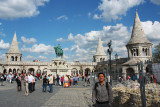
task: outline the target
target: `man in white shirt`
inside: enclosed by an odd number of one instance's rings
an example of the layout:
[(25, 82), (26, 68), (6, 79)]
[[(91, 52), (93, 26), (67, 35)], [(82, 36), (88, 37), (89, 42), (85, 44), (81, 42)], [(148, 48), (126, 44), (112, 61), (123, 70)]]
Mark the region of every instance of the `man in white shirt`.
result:
[(28, 78), (29, 90), (30, 93), (32, 93), (32, 87), (33, 79), (34, 79), (32, 75), (30, 74), (32, 73), (29, 73)]

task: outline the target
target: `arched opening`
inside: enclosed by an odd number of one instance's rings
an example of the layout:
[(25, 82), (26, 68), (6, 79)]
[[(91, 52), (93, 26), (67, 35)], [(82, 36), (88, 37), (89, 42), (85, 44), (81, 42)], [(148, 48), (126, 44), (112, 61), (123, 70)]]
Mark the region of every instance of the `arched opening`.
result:
[(91, 70), (88, 68), (86, 68), (85, 71), (85, 76), (86, 76), (90, 75)]
[(18, 57), (16, 55), (15, 60), (16, 62), (18, 58)]
[(133, 80), (134, 75), (135, 77), (135, 73), (133, 69), (134, 68), (127, 68), (126, 73), (127, 73), (126, 77), (126, 79), (129, 75), (132, 80)]
[(32, 74), (34, 74), (35, 71), (34, 68), (29, 68), (28, 71)]
[(43, 74), (47, 74), (47, 68), (44, 68), (43, 70)]
[(136, 49), (136, 55), (139, 56), (138, 53), (139, 55), (138, 49)]
[(13, 74), (15, 74), (16, 73), (16, 69), (13, 69)]
[(7, 72), (6, 68), (5, 70), (4, 68), (3, 73), (6, 74)]
[(137, 50), (133, 49), (133, 56), (136, 56), (136, 51)]
[(21, 73), (20, 69), (17, 69), (17, 73)]
[(78, 70), (75, 68), (74, 67), (71, 71), (71, 75), (75, 76), (78, 75)]
[(20, 57), (20, 62), (22, 58), (23, 57)]
[(9, 72), (10, 73), (12, 73), (12, 69), (10, 67)]
[(26, 70), (24, 69), (20, 72), (23, 74), (27, 73), (26, 72)]
[(14, 56), (11, 56), (11, 61), (14, 61)]
[(100, 60), (101, 63), (103, 61), (101, 57)]

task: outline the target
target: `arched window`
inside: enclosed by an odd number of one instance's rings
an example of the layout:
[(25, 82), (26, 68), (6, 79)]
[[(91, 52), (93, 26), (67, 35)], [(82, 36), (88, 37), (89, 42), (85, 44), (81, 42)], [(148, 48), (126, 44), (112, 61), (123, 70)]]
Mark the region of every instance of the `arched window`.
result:
[(148, 52), (146, 47), (145, 51), (145, 55), (148, 56)]
[(14, 56), (11, 56), (11, 61), (14, 61)]
[(138, 49), (136, 49), (136, 55), (139, 56), (138, 53), (139, 55), (138, 50)]
[(133, 56), (136, 56), (136, 50), (134, 48), (133, 52)]
[(16, 55), (15, 60), (16, 62), (18, 58), (18, 57)]

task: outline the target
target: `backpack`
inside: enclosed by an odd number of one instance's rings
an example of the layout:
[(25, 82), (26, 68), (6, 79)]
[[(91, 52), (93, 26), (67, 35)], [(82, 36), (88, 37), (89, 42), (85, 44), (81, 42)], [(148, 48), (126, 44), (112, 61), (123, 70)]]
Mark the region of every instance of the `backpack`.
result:
[[(106, 81), (106, 89), (108, 93), (108, 97), (109, 96), (109, 92), (108, 83)], [(98, 87), (98, 83), (100, 82), (96, 82), (95, 84), (95, 88), (96, 94), (97, 92), (96, 88)]]

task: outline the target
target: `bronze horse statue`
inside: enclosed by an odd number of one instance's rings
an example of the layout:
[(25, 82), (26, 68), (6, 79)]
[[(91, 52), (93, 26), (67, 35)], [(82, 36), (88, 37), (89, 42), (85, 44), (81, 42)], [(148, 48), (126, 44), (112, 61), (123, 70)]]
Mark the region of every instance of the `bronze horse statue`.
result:
[(54, 47), (55, 53), (56, 53), (56, 57), (60, 57), (63, 58), (63, 51), (59, 43), (57, 47)]

